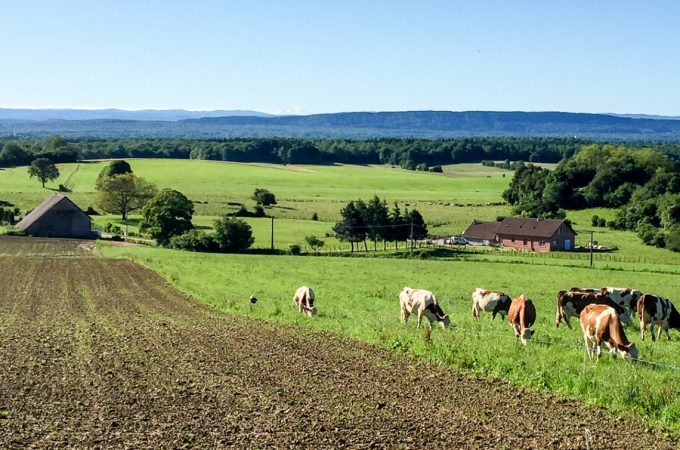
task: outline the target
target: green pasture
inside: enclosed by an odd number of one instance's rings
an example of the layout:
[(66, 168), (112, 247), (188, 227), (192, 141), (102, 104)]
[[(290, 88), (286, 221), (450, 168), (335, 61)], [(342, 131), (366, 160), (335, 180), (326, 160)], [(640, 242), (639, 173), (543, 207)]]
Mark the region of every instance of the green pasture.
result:
[[(234, 163), (210, 161), (165, 159), (128, 159), (136, 173), (161, 187), (174, 188), (184, 193), (195, 202), (195, 224), (206, 229), (211, 227), (215, 217), (227, 211), (235, 211), (239, 202), (252, 209), (254, 205), (250, 197), (256, 187), (264, 187), (275, 193), (279, 204), (265, 210), (268, 215), (275, 217), (275, 247), (286, 250), (291, 244), (304, 245), (304, 237), (313, 234), (321, 238), (332, 233), (332, 227), (346, 201), (359, 198), (368, 199), (376, 194), (392, 203), (397, 201), (401, 209), (417, 208), (427, 220), (430, 234), (440, 236), (461, 234), (473, 219), (494, 220), (497, 216), (510, 215), (511, 207), (504, 205), (487, 205), (502, 201), (501, 194), (512, 178), (512, 172), (479, 164), (459, 164), (444, 166), (444, 174), (418, 172), (385, 166), (320, 165), (310, 166)], [(36, 206), (61, 183), (73, 190), (68, 196), (83, 208), (96, 207), (95, 181), (99, 172), (108, 160), (59, 165), (61, 177), (42, 189), (38, 180), (29, 178), (26, 167), (0, 169), (0, 201), (8, 202), (25, 211)], [(578, 233), (577, 244), (584, 244), (589, 238), (589, 230), (593, 229), (599, 244), (618, 247), (617, 254), (632, 258), (645, 257), (668, 263), (680, 263), (680, 254), (645, 246), (634, 233), (591, 227), (591, 218), (594, 213), (611, 220), (616, 212), (610, 210), (569, 211), (568, 215)], [(270, 219), (246, 219), (253, 227), (256, 248), (270, 247)], [(118, 216), (106, 215), (94, 217), (95, 227), (100, 229), (108, 222), (123, 224)], [(130, 229), (134, 234), (140, 216), (131, 214)], [(327, 249), (339, 245), (334, 238), (325, 238)], [(319, 221), (310, 220), (314, 212), (318, 213)]]
[[(497, 377), (537, 390), (553, 391), (588, 402), (635, 414), (680, 432), (680, 333), (672, 331), (673, 341), (641, 342), (638, 328), (630, 326), (626, 331), (630, 340), (637, 343), (642, 359), (676, 367), (676, 369), (613, 360), (605, 352), (598, 364), (585, 358), (579, 324), (573, 320), (574, 329), (555, 327), (555, 295), (561, 289), (577, 286), (628, 286), (674, 298), (680, 289), (680, 276), (651, 270), (638, 272), (633, 265), (609, 270), (543, 264), (541, 260), (483, 260), (484, 256), (464, 255), (452, 260), (273, 256), (200, 254), (152, 248), (124, 248), (99, 245), (99, 251), (103, 256), (131, 258), (157, 271), (179, 288), (223, 310), (254, 317), (301, 324), (306, 327), (338, 333), (401, 352), (419, 355), (446, 365), (474, 372), (486, 377)], [(502, 290), (514, 296), (524, 293), (535, 301), (538, 313), (534, 343), (525, 348), (516, 342), (508, 325), (498, 318), (494, 322), (487, 313), (479, 323), (471, 318), (471, 291), (477, 287)], [(444, 310), (452, 316), (453, 329), (416, 330), (414, 320), (404, 327), (399, 323), (398, 292), (405, 286), (426, 288), (435, 292)], [(298, 315), (291, 301), (294, 290), (303, 283), (313, 287), (317, 295), (318, 317), (311, 319)], [(247, 301), (251, 294), (259, 299), (255, 306)]]

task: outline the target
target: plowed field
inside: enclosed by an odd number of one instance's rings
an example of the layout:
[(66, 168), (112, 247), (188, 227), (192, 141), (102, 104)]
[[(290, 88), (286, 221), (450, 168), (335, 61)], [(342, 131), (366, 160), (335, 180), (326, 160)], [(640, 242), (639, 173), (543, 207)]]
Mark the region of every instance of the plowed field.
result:
[(0, 448), (27, 447), (118, 447), (141, 448), (281, 447), (540, 448), (586, 448), (584, 429), (588, 429), (590, 448), (676, 448), (662, 433), (627, 417), (613, 418), (604, 411), (550, 395), (527, 392), (504, 382), (483, 380), (331, 335), (310, 332), (297, 327), (251, 320), (213, 310), (174, 290), (155, 274), (131, 262), (87, 257), (51, 258), (0, 257)]

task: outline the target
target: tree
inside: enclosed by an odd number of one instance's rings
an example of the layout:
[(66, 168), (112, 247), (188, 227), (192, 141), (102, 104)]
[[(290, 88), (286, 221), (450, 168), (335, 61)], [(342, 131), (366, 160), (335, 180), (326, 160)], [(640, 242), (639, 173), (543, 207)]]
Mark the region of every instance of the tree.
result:
[(116, 160), (112, 161), (101, 170), (98, 176), (98, 180), (116, 175), (128, 174), (133, 172), (130, 165), (126, 161), (122, 160)]
[(324, 241), (318, 238), (314, 235), (310, 235), (305, 237), (306, 242), (312, 250), (318, 253), (319, 249), (324, 246)]
[(0, 152), (0, 166), (16, 166), (28, 164), (30, 163), (33, 157), (29, 151), (17, 143), (13, 142), (7, 142), (2, 148)]
[(339, 240), (350, 242), (352, 253), (354, 250), (354, 243), (359, 242), (365, 239), (365, 224), (362, 216), (356, 205), (352, 200), (341, 209), (341, 219), (333, 226), (333, 230)]
[(251, 198), (256, 201), (258, 205), (266, 206), (275, 205), (277, 204), (275, 197), (275, 195), (266, 189), (260, 188), (256, 188)]
[(412, 227), (412, 233), (410, 229), (409, 232), (412, 239), (417, 240), (426, 238), (428, 234), (427, 226), (421, 214), (415, 209), (414, 209), (409, 212), (408, 219)]
[(228, 252), (243, 252), (249, 248), (254, 242), (251, 226), (245, 221), (224, 215), (224, 216), (215, 220), (214, 223), (215, 234), (214, 238), (221, 251)]
[(407, 240), (411, 231), (408, 223), (407, 225), (407, 217), (403, 216), (397, 203), (395, 202), (392, 210), (389, 216), (389, 222), (391, 226), (388, 229), (387, 240), (395, 242), (395, 245), (398, 249), (398, 242)]
[(122, 218), (125, 222), (126, 230), (127, 235), (127, 224), (128, 214), (143, 207), (149, 199), (155, 195), (157, 190), (155, 186), (142, 178), (138, 177), (131, 173), (124, 173), (119, 175), (105, 176), (97, 180), (96, 189), (99, 193), (98, 198), (98, 205), (106, 212), (117, 214), (121, 214)]
[(377, 248), (377, 240), (386, 241), (389, 234), (389, 227), (390, 223), (389, 218), (389, 211), (385, 200), (381, 200), (376, 194), (366, 205), (362, 212), (364, 221), (366, 225), (366, 236), (373, 241), (375, 251)]
[(32, 162), (28, 170), (29, 175), (31, 178), (35, 176), (41, 181), (43, 189), (45, 186), (45, 182), (57, 179), (59, 176), (59, 170), (49, 159), (45, 158), (38, 158)]
[(163, 189), (147, 202), (142, 211), (143, 218), (140, 227), (141, 231), (148, 233), (160, 245), (166, 246), (170, 242), (170, 238), (181, 234), (193, 228), (191, 221), (194, 211), (193, 203), (184, 195), (176, 190), (168, 189)]

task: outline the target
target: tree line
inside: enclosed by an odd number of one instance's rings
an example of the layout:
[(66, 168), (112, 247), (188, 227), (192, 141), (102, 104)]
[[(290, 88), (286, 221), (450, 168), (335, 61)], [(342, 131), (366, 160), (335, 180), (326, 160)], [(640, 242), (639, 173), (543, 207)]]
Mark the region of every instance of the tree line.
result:
[(656, 150), (649, 148), (632, 148), (607, 144), (593, 144), (585, 147), (572, 158), (560, 162), (554, 170), (550, 171), (532, 164), (521, 165), (515, 172), (510, 186), (502, 195), (514, 208), (514, 213), (537, 217), (565, 217), (565, 209), (578, 209), (599, 207), (618, 208), (615, 219), (606, 224), (611, 228), (636, 231), (645, 243), (680, 251), (680, 163)]

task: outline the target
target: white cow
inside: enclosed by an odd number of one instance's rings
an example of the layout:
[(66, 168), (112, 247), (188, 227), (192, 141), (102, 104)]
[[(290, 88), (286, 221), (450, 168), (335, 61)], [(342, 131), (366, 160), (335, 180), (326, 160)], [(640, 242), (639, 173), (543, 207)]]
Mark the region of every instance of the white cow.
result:
[(501, 314), (504, 318), (508, 313), (512, 300), (509, 296), (502, 292), (485, 290), (481, 288), (476, 288), (472, 295), (472, 309), (473, 317), (478, 321), (481, 311), (492, 312), (492, 319), (495, 319), (496, 314)]
[(442, 328), (447, 328), (450, 324), (450, 319), (439, 306), (435, 295), (430, 291), (405, 287), (401, 292), (399, 296), (401, 309), (401, 320), (403, 324), (406, 324), (410, 315), (417, 314), (417, 327), (420, 327), (423, 314), (432, 323), (437, 321)]
[(621, 288), (607, 287), (601, 289), (601, 293), (608, 296), (613, 301), (626, 310), (626, 313), (620, 316), (622, 323), (629, 326), (631, 322), (631, 316), (636, 312), (637, 306), (637, 302), (643, 294), (641, 291), (629, 288)]
[(296, 290), (293, 300), (297, 305), (300, 313), (304, 313), (311, 317), (317, 315), (317, 310), (314, 305), (315, 298), (314, 291), (310, 288), (306, 286), (302, 286)]

